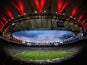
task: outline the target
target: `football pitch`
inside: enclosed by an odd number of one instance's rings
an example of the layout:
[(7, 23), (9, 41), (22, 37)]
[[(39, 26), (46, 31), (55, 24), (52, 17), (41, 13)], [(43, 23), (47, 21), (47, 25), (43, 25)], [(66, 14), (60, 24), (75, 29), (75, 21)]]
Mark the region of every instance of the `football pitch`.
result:
[(23, 59), (30, 60), (50, 60), (58, 58), (63, 58), (71, 55), (72, 53), (73, 52), (60, 51), (47, 51), (49, 52), (45, 51), (47, 52), (40, 51), (42, 52), (38, 51), (33, 52), (35, 51), (31, 52), (28, 52), (16, 53), (15, 56)]

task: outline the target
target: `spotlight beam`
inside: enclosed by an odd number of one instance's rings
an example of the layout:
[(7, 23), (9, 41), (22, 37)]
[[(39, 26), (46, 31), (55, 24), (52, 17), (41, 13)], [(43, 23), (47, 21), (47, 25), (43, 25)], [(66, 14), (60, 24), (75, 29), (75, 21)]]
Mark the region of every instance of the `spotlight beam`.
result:
[(67, 6), (68, 4), (68, 0), (64, 1), (65, 0), (58, 0), (57, 8), (58, 14), (61, 14)]
[(87, 30), (87, 23), (85, 24), (84, 25), (84, 30)]
[(83, 17), (83, 15), (81, 15), (78, 17), (78, 21), (80, 21)]
[(11, 19), (14, 19), (14, 17), (11, 11), (12, 10), (10, 10), (6, 8), (1, 10), (0, 9), (1, 14), (3, 14), (7, 16)]
[(9, 9), (7, 9), (5, 10), (5, 14), (6, 14), (12, 19), (14, 19), (14, 17), (12, 13)]
[(83, 20), (82, 22), (83, 26), (87, 21), (85, 20)]
[(2, 16), (3, 21), (6, 23), (8, 22), (8, 19), (4, 16)]
[(76, 17), (74, 16), (77, 15), (80, 10), (80, 8), (76, 7), (75, 6), (72, 10), (71, 15), (72, 17)]
[(16, 10), (23, 16), (24, 16), (24, 11), (25, 13), (24, 7), (23, 0), (15, 0), (18, 2), (14, 2), (13, 0), (10, 1), (13, 3), (11, 3)]
[(0, 19), (0, 25), (4, 26), (4, 24)]
[(40, 0), (40, 3), (39, 0), (34, 0), (34, 1), (39, 13), (42, 13), (44, 8), (45, 2), (45, 0)]

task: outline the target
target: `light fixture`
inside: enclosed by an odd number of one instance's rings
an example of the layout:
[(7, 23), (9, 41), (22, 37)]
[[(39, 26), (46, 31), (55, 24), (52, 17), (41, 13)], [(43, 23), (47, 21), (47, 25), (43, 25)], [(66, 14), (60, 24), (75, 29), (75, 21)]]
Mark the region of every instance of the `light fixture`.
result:
[(37, 13), (37, 11), (34, 11), (34, 13)]
[(46, 10), (44, 10), (44, 13), (46, 13)]
[(65, 15), (65, 13), (62, 14)]
[(16, 23), (12, 23), (12, 26), (16, 25), (14, 24)]
[(27, 14), (28, 13), (24, 13), (25, 17)]
[(57, 11), (56, 14), (58, 13)]
[(21, 15), (18, 15), (18, 17), (21, 17)]
[(73, 18), (71, 15), (70, 18)]

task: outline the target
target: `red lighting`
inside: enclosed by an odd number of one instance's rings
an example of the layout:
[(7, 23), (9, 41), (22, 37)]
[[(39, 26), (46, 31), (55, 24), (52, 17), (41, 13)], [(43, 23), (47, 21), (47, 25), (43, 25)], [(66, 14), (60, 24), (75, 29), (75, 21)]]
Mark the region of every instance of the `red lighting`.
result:
[(83, 18), (82, 14), (80, 17), (79, 15), (78, 21), (79, 21)]
[(86, 22), (86, 20), (83, 20), (82, 22), (83, 26)]
[(4, 25), (4, 24), (0, 19), (0, 31), (2, 31), (2, 29)]
[(1, 21), (0, 20), (0, 25), (4, 26), (4, 23)]
[(14, 19), (14, 17), (11, 11), (7, 9), (5, 10), (5, 14), (6, 14), (12, 19)]
[(0, 30), (1, 32), (3, 27), (0, 22)]
[(23, 0), (17, 0), (17, 3), (13, 2), (12, 1), (12, 5), (13, 5), (15, 9), (17, 9), (18, 12), (23, 16), (24, 16), (24, 5), (22, 1)]
[(84, 26), (84, 30), (87, 30), (87, 22)]
[(58, 14), (61, 14), (68, 4), (68, 0), (66, 0), (64, 3), (64, 0), (58, 0), (57, 8)]
[(24, 5), (22, 1), (23, 0), (18, 0), (18, 11), (22, 14), (20, 15), (24, 16)]
[(78, 9), (77, 8), (73, 8), (72, 12), (71, 13), (72, 18), (73, 17), (78, 13)]
[(44, 8), (45, 0), (40, 0), (40, 3), (39, 0), (34, 0), (35, 2), (35, 4), (40, 14), (41, 13), (42, 13)]
[(8, 22), (7, 18), (3, 16), (2, 17), (3, 20), (6, 24)]
[(77, 16), (77, 13), (81, 10), (79, 8), (75, 7), (72, 9), (71, 15), (73, 18), (76, 14)]
[(3, 27), (1, 26), (0, 26), (0, 30), (1, 32)]

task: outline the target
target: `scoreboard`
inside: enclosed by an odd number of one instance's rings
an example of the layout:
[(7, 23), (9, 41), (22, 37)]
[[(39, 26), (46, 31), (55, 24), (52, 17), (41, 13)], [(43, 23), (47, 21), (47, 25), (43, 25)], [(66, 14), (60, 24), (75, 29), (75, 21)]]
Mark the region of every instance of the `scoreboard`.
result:
[(62, 20), (58, 20), (57, 23), (57, 27), (64, 27), (64, 21)]

